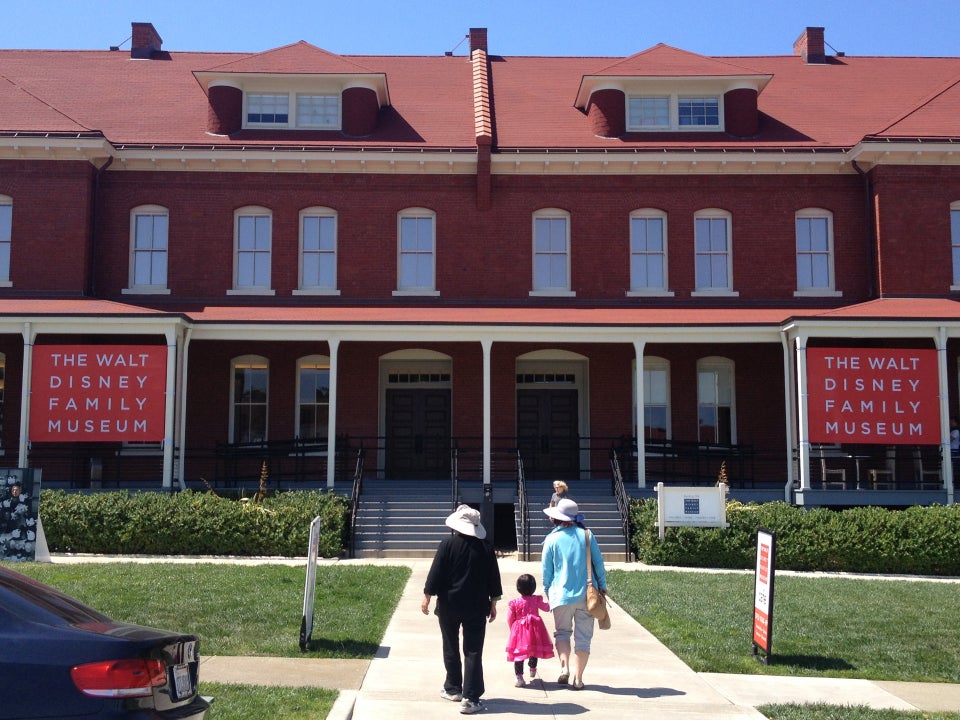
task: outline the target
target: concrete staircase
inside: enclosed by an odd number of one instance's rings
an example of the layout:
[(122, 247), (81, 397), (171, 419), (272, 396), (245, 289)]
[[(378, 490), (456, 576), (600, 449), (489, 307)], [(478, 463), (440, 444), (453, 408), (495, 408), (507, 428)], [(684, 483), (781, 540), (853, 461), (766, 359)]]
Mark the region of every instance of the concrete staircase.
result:
[[(570, 488), (567, 496), (575, 501), (584, 517), (585, 524), (595, 536), (605, 560), (614, 561), (628, 561), (633, 559), (625, 551), (625, 540), (618, 508), (608, 479), (568, 481)], [(547, 505), (553, 492), (551, 480), (528, 480), (526, 484), (530, 529), (530, 560), (539, 560), (541, 544), (544, 536), (552, 527), (542, 511)], [(519, 538), (519, 502), (516, 506), (516, 519)]]
[[(438, 543), (451, 532), (443, 523), (454, 507), (449, 481), (440, 480), (406, 481), (365, 480), (359, 501), (354, 536), (353, 555), (359, 558), (433, 558)], [(577, 501), (587, 525), (595, 535), (605, 559), (618, 562), (627, 559), (618, 509), (607, 480), (581, 481), (572, 482), (570, 497)], [(542, 540), (552, 527), (542, 512), (552, 493), (552, 481), (529, 481), (527, 487), (530, 534), (530, 560), (539, 560)], [(506, 542), (514, 543), (509, 525), (509, 512), (512, 504), (517, 539), (520, 527), (519, 506), (515, 483), (494, 483), (493, 501), (497, 508), (507, 510)], [(482, 509), (483, 495), (479, 482), (461, 484), (459, 501)], [(502, 528), (497, 532), (495, 545), (499, 551), (509, 553), (517, 549), (516, 545), (506, 547)], [(484, 523), (491, 534), (498, 523), (491, 518), (485, 518)]]
[(359, 502), (354, 537), (354, 556), (360, 558), (414, 558), (433, 557), (439, 542), (451, 532), (443, 522), (453, 509), (449, 482), (441, 480), (431, 481), (397, 481), (365, 480)]

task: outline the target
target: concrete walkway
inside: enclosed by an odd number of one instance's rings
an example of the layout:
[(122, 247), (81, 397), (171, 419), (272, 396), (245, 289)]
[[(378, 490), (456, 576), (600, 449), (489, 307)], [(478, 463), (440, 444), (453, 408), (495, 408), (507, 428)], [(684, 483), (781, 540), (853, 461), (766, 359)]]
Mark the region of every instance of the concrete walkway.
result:
[[(540, 577), (540, 564), (505, 558), (500, 563), (505, 593), (496, 621), (488, 626), (484, 657), (486, 715), (508, 718), (557, 717), (594, 712), (605, 718), (643, 717), (684, 720), (763, 720), (755, 706), (776, 702), (864, 705), (874, 708), (960, 712), (960, 685), (699, 673), (693, 671), (621, 609), (611, 602), (612, 630), (595, 632), (590, 662), (584, 675), (585, 689), (577, 692), (555, 683), (560, 668), (557, 660), (540, 660), (541, 678), (522, 688), (514, 687), (515, 677), (503, 650), (507, 639), (506, 602), (513, 597), (517, 575), (526, 572)], [(411, 566), (413, 571), (376, 656), (372, 661), (249, 657), (243, 658), (209, 657), (202, 660), (200, 675), (203, 682), (322, 686), (342, 691), (328, 720), (429, 720), (459, 715), (459, 705), (439, 698), (443, 677), (440, 636), (435, 617), (421, 614), (422, 589), (429, 565), (428, 559), (385, 563)], [(637, 569), (636, 564), (608, 563), (608, 569)], [(552, 618), (546, 617), (547, 627), (552, 629)]]

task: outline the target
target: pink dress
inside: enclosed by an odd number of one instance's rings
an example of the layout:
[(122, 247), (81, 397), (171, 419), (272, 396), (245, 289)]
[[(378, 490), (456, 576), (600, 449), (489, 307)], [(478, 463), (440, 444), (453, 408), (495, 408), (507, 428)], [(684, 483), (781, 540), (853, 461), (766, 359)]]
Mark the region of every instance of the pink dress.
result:
[(539, 595), (517, 597), (510, 601), (508, 607), (507, 621), (509, 629), (509, 636), (506, 648), (508, 661), (524, 660), (533, 657), (547, 659), (554, 657), (553, 641), (539, 613), (540, 610), (550, 611), (549, 603)]

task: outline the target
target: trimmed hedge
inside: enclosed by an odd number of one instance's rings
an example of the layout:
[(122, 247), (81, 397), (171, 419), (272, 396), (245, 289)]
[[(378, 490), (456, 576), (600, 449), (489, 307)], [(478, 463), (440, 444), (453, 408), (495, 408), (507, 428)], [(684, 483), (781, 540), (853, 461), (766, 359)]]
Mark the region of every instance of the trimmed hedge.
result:
[(43, 490), (40, 499), (40, 515), (48, 547), (51, 552), (170, 555), (305, 556), (308, 551), (310, 522), (318, 515), (322, 518), (319, 554), (323, 557), (335, 557), (343, 554), (348, 535), (349, 508), (347, 498), (333, 493), (316, 491), (291, 491), (269, 496), (261, 502), (242, 502), (208, 493), (188, 491), (174, 493), (121, 491), (90, 494), (67, 493), (61, 490)]
[(751, 569), (755, 567), (757, 529), (761, 527), (776, 533), (777, 569), (812, 571), (837, 571), (865, 573), (960, 576), (960, 506), (916, 506), (894, 510), (878, 507), (861, 507), (839, 510), (824, 508), (805, 509), (782, 502), (751, 504), (727, 502), (727, 528), (667, 528), (663, 542), (658, 537), (656, 498), (631, 503), (631, 545), (640, 561), (652, 565)]

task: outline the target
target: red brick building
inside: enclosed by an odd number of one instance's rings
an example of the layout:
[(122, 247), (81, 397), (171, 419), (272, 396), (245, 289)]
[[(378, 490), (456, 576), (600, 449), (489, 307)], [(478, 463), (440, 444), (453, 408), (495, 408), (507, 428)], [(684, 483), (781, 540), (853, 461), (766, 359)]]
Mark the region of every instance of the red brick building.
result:
[[(467, 483), (513, 482), (520, 463), (527, 478), (609, 481), (614, 457), (630, 493), (649, 494), (656, 482), (714, 484), (724, 462), (734, 496), (836, 505), (953, 502), (949, 418), (960, 410), (960, 124), (960, 59), (828, 56), (822, 28), (807, 28), (782, 57), (707, 57), (661, 44), (628, 57), (501, 57), (488, 46), (486, 29), (470, 30), (468, 56), (340, 56), (303, 42), (256, 54), (167, 51), (152, 24), (134, 23), (130, 51), (0, 51), (0, 330), (3, 466), (42, 468), (45, 484), (185, 487), (250, 479), (264, 470), (284, 485), (349, 481), (362, 450), (365, 475), (391, 480), (436, 478)], [(118, 362), (90, 367), (104, 352)], [(162, 390), (146, 393), (147, 374)]]

